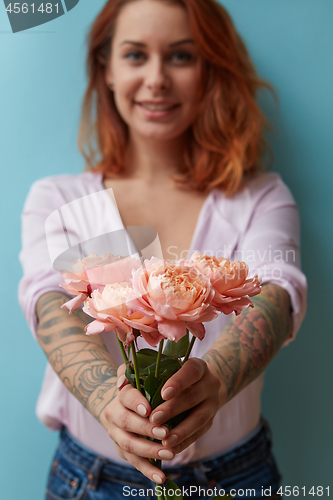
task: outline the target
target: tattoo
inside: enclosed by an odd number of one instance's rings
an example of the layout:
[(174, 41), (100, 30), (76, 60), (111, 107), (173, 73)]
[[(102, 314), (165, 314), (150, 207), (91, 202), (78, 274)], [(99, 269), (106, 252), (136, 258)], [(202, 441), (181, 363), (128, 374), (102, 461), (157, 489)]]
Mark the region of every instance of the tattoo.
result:
[(61, 292), (50, 292), (40, 298), (37, 305), (37, 313), (39, 320), (37, 332), (37, 338), (47, 356), (52, 367), (67, 388), (99, 422), (104, 407), (116, 396), (117, 368), (105, 346), (100, 336), (87, 337), (83, 329), (92, 320), (78, 308), (70, 316), (67, 310), (61, 309), (61, 305), (69, 299)]
[(43, 330), (47, 329), (41, 327), (39, 328), (37, 333), (40, 343), (45, 345), (49, 345), (60, 339), (76, 334), (81, 334), (84, 332), (84, 328), (83, 328), (79, 326), (74, 326), (72, 327), (63, 329), (52, 334), (46, 335), (47, 334), (42, 334), (42, 330)]
[(254, 308), (245, 309), (241, 315), (231, 320), (226, 327), (219, 338), (203, 357), (206, 362), (211, 365), (217, 376), (225, 385), (227, 392), (227, 402), (262, 373), (290, 334), (292, 326), (290, 297), (288, 293), (277, 285), (268, 284), (263, 286), (261, 294), (253, 298)]

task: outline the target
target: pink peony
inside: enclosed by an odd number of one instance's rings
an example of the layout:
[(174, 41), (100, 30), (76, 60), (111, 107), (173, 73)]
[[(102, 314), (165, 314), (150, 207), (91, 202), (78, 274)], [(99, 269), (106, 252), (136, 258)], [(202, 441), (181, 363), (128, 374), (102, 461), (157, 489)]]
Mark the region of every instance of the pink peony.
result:
[(71, 312), (82, 304), (91, 295), (94, 290), (102, 291), (106, 284), (121, 282), (130, 282), (132, 270), (139, 268), (141, 264), (139, 259), (130, 257), (124, 258), (120, 256), (115, 256), (111, 253), (100, 256), (92, 253), (89, 256), (81, 260), (74, 261), (72, 265), (73, 272), (69, 272), (65, 270), (60, 272), (65, 282), (59, 285), (75, 297), (69, 301), (63, 304), (62, 308), (67, 308)]
[(105, 286), (102, 292), (98, 290), (93, 291), (90, 297), (86, 301), (82, 311), (96, 319), (92, 323), (88, 324), (85, 330), (88, 335), (98, 334), (104, 331), (115, 331), (122, 342), (128, 345), (134, 340), (136, 336), (132, 328), (139, 330), (143, 337), (150, 345), (155, 347), (162, 338), (157, 329), (156, 321), (153, 319), (131, 309), (127, 304), (128, 299), (134, 298), (134, 291), (128, 283), (121, 283), (117, 284), (109, 284)]
[(215, 290), (215, 294), (212, 303), (221, 313), (228, 314), (235, 312), (237, 316), (245, 308), (253, 305), (249, 298), (260, 293), (261, 289), (261, 281), (256, 274), (252, 279), (247, 279), (249, 268), (245, 262), (230, 262), (228, 259), (212, 257), (196, 252), (190, 257), (190, 262), (202, 273), (209, 278)]
[(214, 296), (214, 292), (209, 279), (202, 274), (192, 265), (177, 262), (165, 261), (153, 258), (149, 261), (145, 261), (145, 267), (133, 272), (132, 284), (136, 297), (128, 302), (133, 309), (155, 320), (159, 331), (162, 336), (176, 342), (186, 334), (186, 327), (190, 330), (192, 334), (202, 340), (205, 334), (205, 329), (202, 323), (216, 318), (218, 314), (217, 309), (210, 304)]

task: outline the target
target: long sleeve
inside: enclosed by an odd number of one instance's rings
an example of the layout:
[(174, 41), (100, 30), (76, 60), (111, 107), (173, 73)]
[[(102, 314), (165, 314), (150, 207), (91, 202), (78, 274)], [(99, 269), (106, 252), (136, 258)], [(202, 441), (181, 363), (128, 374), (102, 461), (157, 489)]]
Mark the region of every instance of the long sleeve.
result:
[(19, 257), (23, 270), (24, 275), (20, 281), (18, 295), (19, 301), (32, 333), (36, 336), (37, 321), (35, 309), (38, 298), (45, 293), (51, 291), (62, 291), (59, 285), (61, 278), (58, 271), (53, 269), (48, 249), (45, 228), (45, 222), (48, 216), (58, 207), (63, 203), (59, 192), (56, 188), (54, 184), (47, 179), (43, 179), (34, 183), (29, 192), (23, 208), (22, 216), (22, 248)]
[(22, 214), (22, 249), (20, 253), (20, 259), (24, 274), (19, 286), (19, 301), (32, 332), (36, 336), (37, 322), (35, 308), (38, 299), (42, 294), (54, 290), (65, 293), (58, 285), (62, 280), (59, 272), (63, 269), (71, 269), (72, 262), (93, 252), (98, 254), (109, 253), (124, 255), (128, 255), (129, 249), (126, 234), (112, 191), (104, 189), (100, 174), (85, 172), (76, 176), (72, 175), (66, 175), (46, 178), (38, 181), (33, 184), (27, 197)]
[(250, 189), (251, 198), (255, 200), (255, 209), (249, 221), (240, 246), (243, 259), (249, 264), (251, 275), (258, 274), (262, 277), (262, 283), (273, 283), (279, 285), (289, 293), (292, 307), (293, 325), (292, 335), (285, 341), (284, 346), (288, 345), (294, 339), (304, 317), (306, 311), (307, 281), (301, 269), (300, 252), (300, 229), (298, 208), (289, 190), (277, 174), (270, 174)]

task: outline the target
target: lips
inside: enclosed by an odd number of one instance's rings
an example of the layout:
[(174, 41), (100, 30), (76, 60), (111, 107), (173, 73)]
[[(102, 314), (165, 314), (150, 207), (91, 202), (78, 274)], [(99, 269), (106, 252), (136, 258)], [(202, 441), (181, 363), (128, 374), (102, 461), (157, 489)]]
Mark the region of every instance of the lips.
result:
[(146, 101), (142, 102), (137, 102), (138, 105), (149, 111), (156, 112), (170, 111), (171, 110), (178, 106), (178, 104), (177, 103), (167, 102), (157, 102)]

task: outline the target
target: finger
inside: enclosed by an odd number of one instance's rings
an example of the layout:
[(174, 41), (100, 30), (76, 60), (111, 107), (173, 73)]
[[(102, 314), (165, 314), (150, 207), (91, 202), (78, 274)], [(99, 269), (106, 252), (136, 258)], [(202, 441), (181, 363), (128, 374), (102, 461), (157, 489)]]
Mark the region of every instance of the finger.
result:
[(121, 405), (120, 405), (116, 412), (114, 412), (112, 421), (116, 426), (125, 431), (126, 431), (143, 436), (161, 440), (166, 439), (169, 434), (169, 429), (165, 426), (158, 426), (151, 424), (147, 418), (144, 418), (133, 411), (127, 410), (129, 409)]
[(125, 375), (120, 375), (117, 381), (117, 387), (119, 391), (126, 385), (131, 384)]
[(117, 371), (117, 375), (118, 379), (121, 375), (125, 375), (126, 367), (126, 365), (124, 364), (122, 364), (118, 367)]
[(206, 425), (197, 431), (178, 445), (174, 447), (175, 454), (179, 454), (204, 435), (211, 427), (213, 422), (212, 418)]
[(150, 415), (149, 420), (152, 424), (159, 425), (163, 424), (173, 417), (182, 413), (185, 411), (192, 409), (207, 399), (208, 388), (203, 384), (197, 382), (197, 383), (187, 388), (182, 392), (170, 400), (158, 406)]
[(164, 400), (169, 400), (174, 397), (188, 387), (196, 382), (201, 379), (204, 373), (208, 369), (206, 363), (202, 360), (198, 358), (190, 358), (182, 367), (182, 368), (175, 373), (164, 385), (161, 391), (161, 395)]
[(136, 413), (142, 417), (146, 417), (151, 413), (151, 408), (147, 400), (140, 391), (135, 388), (130, 384), (124, 386), (120, 392), (119, 391), (118, 398), (122, 405)]
[(148, 459), (140, 457), (135, 456), (125, 452), (115, 443), (115, 447), (120, 457), (126, 460), (149, 479), (156, 483), (160, 484), (164, 483), (166, 479), (165, 475), (161, 470), (150, 463)]
[(149, 479), (158, 484), (162, 484), (166, 481), (166, 477), (164, 473), (158, 468), (154, 466), (150, 463), (148, 459), (143, 458), (129, 455), (128, 460), (135, 468), (143, 474)]
[(161, 443), (151, 441), (138, 436), (132, 433), (124, 431), (120, 428), (114, 428), (110, 436), (126, 454), (135, 455), (142, 458), (150, 458), (168, 461), (173, 459), (175, 455), (174, 449), (162, 447)]
[(119, 366), (117, 370), (117, 375), (118, 379), (117, 382), (117, 386), (118, 390), (120, 390), (126, 385), (130, 384), (130, 382), (127, 378), (125, 374), (126, 369), (126, 365), (124, 364), (123, 364)]
[(135, 456), (136, 455), (128, 455), (127, 460), (139, 471), (149, 479), (158, 484), (162, 484), (166, 481), (166, 477), (164, 473), (158, 468), (154, 466), (150, 463), (148, 459)]
[(216, 413), (214, 401), (206, 401), (194, 409), (193, 409), (189, 416), (185, 419), (173, 429), (170, 432), (168, 437), (162, 441), (163, 446), (168, 447), (172, 447), (174, 448), (195, 434), (202, 429), (206, 428), (210, 421), (211, 423)]

